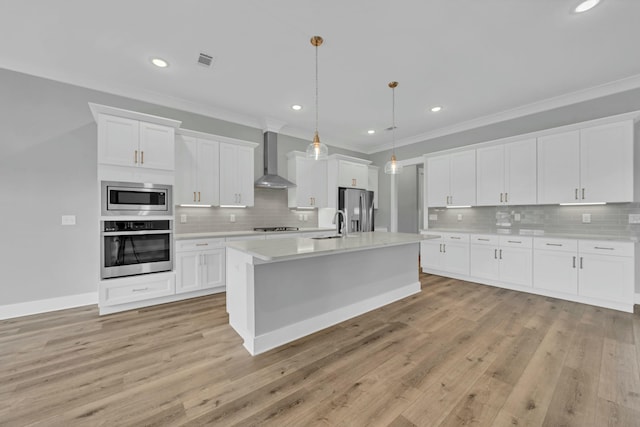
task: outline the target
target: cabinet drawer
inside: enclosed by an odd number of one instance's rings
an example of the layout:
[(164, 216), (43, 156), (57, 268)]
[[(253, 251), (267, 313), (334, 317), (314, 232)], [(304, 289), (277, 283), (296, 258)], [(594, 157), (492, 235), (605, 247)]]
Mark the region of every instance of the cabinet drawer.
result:
[(160, 273), (131, 277), (133, 278), (113, 279), (99, 283), (101, 292), (100, 304), (106, 306), (115, 305), (161, 297), (175, 294), (175, 273)]
[(541, 238), (537, 237), (532, 240), (534, 241), (533, 245), (535, 249), (539, 249), (559, 251), (568, 252), (577, 252), (578, 246), (578, 241), (573, 239), (546, 238)]
[(475, 234), (469, 236), (470, 241), (472, 244), (489, 245), (495, 246), (499, 245), (499, 236), (495, 235), (475, 235)]
[(468, 243), (469, 241), (469, 236), (468, 234), (456, 233), (442, 233), (442, 240), (445, 242), (459, 242)]
[(533, 240), (531, 237), (513, 236), (500, 236), (500, 247), (515, 247), (532, 248), (533, 244)]
[(225, 238), (202, 238), (204, 239), (181, 240), (177, 240), (175, 246), (176, 252), (181, 252), (199, 250), (204, 250), (206, 249), (224, 247)]
[(610, 241), (586, 240), (580, 240), (578, 243), (580, 253), (588, 253), (602, 255), (627, 256), (634, 256), (634, 243), (630, 242)]

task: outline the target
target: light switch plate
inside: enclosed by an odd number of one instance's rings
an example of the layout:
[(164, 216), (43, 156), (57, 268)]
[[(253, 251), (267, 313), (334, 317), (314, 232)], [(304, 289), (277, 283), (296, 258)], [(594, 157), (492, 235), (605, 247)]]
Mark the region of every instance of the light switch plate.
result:
[(519, 222), (521, 219), (521, 214), (519, 213), (515, 213), (514, 216), (514, 221)]
[(582, 216), (582, 223), (591, 223), (591, 214), (587, 213), (583, 213)]
[(183, 223), (187, 223), (187, 215), (185, 214), (181, 214), (180, 217), (180, 223), (185, 224)]
[(640, 224), (640, 214), (629, 214), (628, 223), (631, 224)]
[(61, 220), (61, 225), (76, 225), (76, 216), (74, 215), (62, 215)]
[(231, 223), (235, 223), (236, 222), (236, 218), (235, 214), (230, 214), (230, 221)]

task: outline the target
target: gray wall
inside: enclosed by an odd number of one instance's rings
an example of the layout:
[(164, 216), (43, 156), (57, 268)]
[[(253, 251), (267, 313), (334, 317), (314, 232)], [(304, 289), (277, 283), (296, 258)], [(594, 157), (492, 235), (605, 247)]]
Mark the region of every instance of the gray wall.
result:
[[(0, 306), (78, 294), (96, 292), (99, 274), (99, 226), (97, 184), (97, 128), (88, 106), (90, 102), (181, 120), (183, 128), (262, 143), (262, 130), (219, 120), (200, 115), (0, 69), (0, 236)], [(286, 176), (286, 152), (294, 150), (305, 150), (309, 142), (281, 135), (279, 142), (279, 170)], [(263, 151), (260, 145), (255, 153), (255, 176), (261, 176), (263, 169)], [(220, 218), (201, 218), (201, 224), (219, 224), (218, 219), (228, 217), (226, 213), (210, 209), (212, 215), (220, 214)], [(61, 215), (77, 215), (77, 226), (61, 226)], [(276, 200), (266, 203), (273, 210), (274, 204), (287, 204), (281, 193), (272, 193)], [(330, 147), (330, 153), (339, 153), (367, 158), (363, 154)], [(317, 221), (314, 213), (304, 227)]]

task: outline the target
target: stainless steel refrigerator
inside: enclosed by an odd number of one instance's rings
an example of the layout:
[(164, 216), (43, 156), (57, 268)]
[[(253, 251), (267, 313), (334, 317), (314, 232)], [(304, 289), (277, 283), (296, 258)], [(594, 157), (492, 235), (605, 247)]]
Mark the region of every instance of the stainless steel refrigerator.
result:
[[(346, 229), (347, 233), (356, 232), (374, 231), (374, 215), (373, 200), (374, 192), (362, 189), (340, 187), (338, 197), (338, 209), (344, 211), (345, 215)], [(339, 229), (342, 230), (342, 216), (339, 214), (337, 220), (341, 221)]]

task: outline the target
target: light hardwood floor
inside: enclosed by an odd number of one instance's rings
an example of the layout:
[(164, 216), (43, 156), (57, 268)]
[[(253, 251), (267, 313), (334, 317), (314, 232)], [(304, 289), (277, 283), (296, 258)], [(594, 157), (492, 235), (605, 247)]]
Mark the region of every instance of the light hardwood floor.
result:
[(242, 425), (313, 426), (640, 426), (640, 316), (429, 275), (422, 275), (423, 292), (253, 358), (227, 323), (224, 294), (101, 317), (94, 306), (27, 317), (0, 322), (0, 426)]

